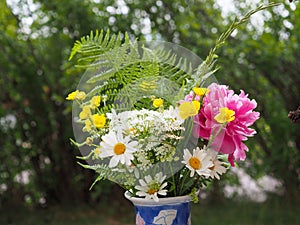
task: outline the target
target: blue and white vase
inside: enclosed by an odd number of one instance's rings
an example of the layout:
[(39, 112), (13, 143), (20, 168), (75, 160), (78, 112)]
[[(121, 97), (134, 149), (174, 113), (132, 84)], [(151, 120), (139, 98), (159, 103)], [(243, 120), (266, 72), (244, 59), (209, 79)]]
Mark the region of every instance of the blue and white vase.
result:
[(190, 207), (191, 197), (187, 195), (188, 196), (184, 196), (161, 198), (159, 200), (159, 202), (155, 202), (154, 200), (147, 200), (143, 198), (132, 197), (129, 192), (125, 192), (125, 197), (132, 202), (135, 208), (136, 225), (191, 225), (191, 218)]

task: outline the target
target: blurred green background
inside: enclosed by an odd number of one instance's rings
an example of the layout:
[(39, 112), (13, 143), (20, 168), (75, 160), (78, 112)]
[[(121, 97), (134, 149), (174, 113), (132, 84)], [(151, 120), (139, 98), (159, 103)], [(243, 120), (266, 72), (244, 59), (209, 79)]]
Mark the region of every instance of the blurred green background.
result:
[[(141, 40), (163, 40), (176, 43), (189, 49), (204, 59), (218, 37), (235, 16), (239, 17), (255, 7), (255, 3), (262, 1), (230, 0), (215, 1), (209, 0), (67, 0), (63, 1), (57, 0), (0, 0), (0, 7), (0, 161), (0, 224), (12, 224), (101, 225), (133, 224), (133, 207), (123, 196), (123, 191), (116, 185), (106, 181), (98, 184), (89, 192), (89, 188), (96, 177), (92, 171), (82, 169), (76, 162), (76, 156), (81, 153), (70, 145), (69, 138), (73, 137), (71, 115), (71, 104), (64, 99), (68, 93), (75, 89), (83, 72), (73, 66), (75, 62), (67, 61), (74, 41), (96, 29), (109, 29), (114, 33), (127, 31), (132, 39), (137, 37)], [(249, 149), (247, 160), (240, 165), (243, 170), (234, 169), (219, 181), (202, 191), (200, 203), (192, 206), (193, 224), (283, 224), (295, 224), (300, 211), (299, 201), (300, 181), (300, 124), (294, 124), (287, 118), (288, 112), (297, 108), (300, 104), (300, 8), (298, 2), (290, 3), (286, 0), (282, 5), (257, 14), (232, 35), (225, 45), (217, 52), (219, 56), (218, 64), (221, 68), (215, 75), (220, 83), (228, 85), (237, 92), (242, 89), (258, 102), (258, 109), (261, 113), (261, 117), (254, 127), (259, 134), (247, 142)]]

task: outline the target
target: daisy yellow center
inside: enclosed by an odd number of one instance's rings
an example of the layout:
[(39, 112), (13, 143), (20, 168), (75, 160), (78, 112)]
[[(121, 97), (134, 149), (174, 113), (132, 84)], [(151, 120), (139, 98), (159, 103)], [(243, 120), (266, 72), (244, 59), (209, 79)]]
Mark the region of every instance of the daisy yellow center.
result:
[(201, 166), (201, 162), (198, 158), (194, 157), (191, 157), (189, 160), (189, 164), (193, 169), (198, 170), (200, 167), (201, 169), (202, 164)]
[(114, 152), (116, 155), (120, 155), (124, 153), (126, 149), (126, 147), (123, 143), (119, 142), (120, 143), (115, 144), (114, 148)]
[(158, 191), (155, 189), (150, 188), (147, 192), (148, 194), (152, 195), (156, 193)]

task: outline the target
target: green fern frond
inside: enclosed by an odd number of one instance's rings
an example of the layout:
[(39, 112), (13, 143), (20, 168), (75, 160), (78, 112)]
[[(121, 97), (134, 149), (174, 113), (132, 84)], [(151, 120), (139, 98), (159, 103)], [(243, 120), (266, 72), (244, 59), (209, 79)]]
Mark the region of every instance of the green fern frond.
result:
[[(90, 35), (82, 37), (80, 41), (76, 41), (73, 47), (70, 55), (69, 60), (72, 60), (75, 55), (77, 54), (81, 54), (84, 56), (92, 56), (102, 54), (102, 53), (110, 50), (111, 49), (121, 45), (121, 34), (115, 35), (110, 35), (110, 30), (107, 30), (106, 34), (104, 36), (104, 31), (102, 30), (99, 32), (97, 29), (95, 32), (95, 35), (93, 31), (90, 32)], [(124, 37), (128, 38), (128, 35)]]
[[(106, 81), (114, 75), (115, 73), (116, 72), (114, 68), (110, 68), (105, 70), (104, 70), (101, 72), (93, 75), (87, 82), (87, 83), (91, 83), (102, 82)], [(94, 64), (90, 65), (93, 66), (94, 66)], [(100, 65), (99, 63), (98, 65)]]
[[(101, 31), (91, 32), (89, 36), (84, 37), (75, 43), (70, 56), (70, 60), (78, 53), (77, 63), (77, 67), (87, 68), (85, 88), (87, 88), (87, 99), (95, 95), (106, 95), (107, 99), (105, 106), (101, 105), (101, 112), (106, 112), (114, 106), (120, 109), (130, 109), (137, 102), (141, 103), (140, 98), (153, 95), (165, 98), (174, 99), (174, 95), (179, 96), (177, 92), (182, 93), (181, 86), (185, 84), (187, 79), (193, 74), (193, 69), (191, 63), (175, 54), (172, 50), (159, 47), (154, 49), (147, 48), (136, 41), (131, 42), (127, 33), (115, 35), (110, 35), (110, 30), (105, 33), (102, 29)], [(177, 87), (172, 89), (172, 86)]]

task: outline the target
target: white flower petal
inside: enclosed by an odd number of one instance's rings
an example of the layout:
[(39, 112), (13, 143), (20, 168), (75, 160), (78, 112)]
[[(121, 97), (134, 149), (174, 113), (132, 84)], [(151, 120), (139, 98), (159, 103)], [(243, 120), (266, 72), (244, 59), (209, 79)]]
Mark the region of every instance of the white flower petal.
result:
[(120, 160), (117, 160), (115, 156), (113, 157), (112, 157), (109, 163), (109, 167), (111, 168), (116, 167), (119, 161)]

